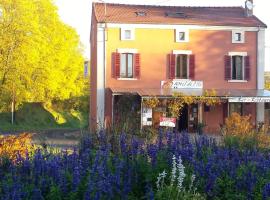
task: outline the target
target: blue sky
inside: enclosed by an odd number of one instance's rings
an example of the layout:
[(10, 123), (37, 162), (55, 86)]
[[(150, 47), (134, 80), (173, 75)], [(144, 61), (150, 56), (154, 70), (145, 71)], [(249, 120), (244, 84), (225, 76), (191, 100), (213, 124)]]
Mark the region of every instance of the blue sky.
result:
[[(76, 29), (80, 36), (81, 40), (85, 47), (85, 57), (88, 58), (90, 57), (90, 47), (89, 40), (90, 30), (91, 12), (91, 8), (92, 0), (54, 0), (58, 7), (60, 16), (62, 20)], [(190, 6), (244, 6), (245, 0), (142, 0), (106, 0), (107, 3), (119, 3), (152, 4), (167, 5)], [(270, 12), (265, 0), (254, 0), (254, 14), (265, 23), (267, 24), (269, 28), (266, 32), (266, 70), (270, 72)]]

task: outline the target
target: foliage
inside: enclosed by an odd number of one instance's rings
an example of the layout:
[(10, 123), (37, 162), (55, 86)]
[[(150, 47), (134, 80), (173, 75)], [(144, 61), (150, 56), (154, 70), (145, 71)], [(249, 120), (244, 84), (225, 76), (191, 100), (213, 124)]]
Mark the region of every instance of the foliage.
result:
[(18, 155), (19, 155), (24, 158), (30, 153), (34, 151), (36, 148), (32, 143), (32, 138), (31, 134), (24, 133), (17, 136), (16, 135), (4, 136), (0, 136), (0, 158), (6, 158), (11, 159), (9, 160), (15, 161)]
[(79, 42), (79, 37), (73, 29), (62, 22), (58, 16), (56, 7), (51, 0), (39, 0), (35, 1), (23, 0), (18, 1), (8, 0), (0, 0), (0, 4), (3, 11), (3, 15), (0, 21), (0, 109), (8, 111), (11, 101), (15, 100), (17, 106), (24, 102), (46, 102), (54, 100), (64, 100), (73, 97), (81, 96), (85, 92), (86, 81), (83, 77), (83, 59)]
[(252, 125), (250, 119), (251, 121), (251, 115), (246, 116), (242, 116), (237, 113), (233, 112), (225, 121), (225, 127), (224, 134), (227, 136), (238, 136), (241, 138), (249, 136), (252, 136)]
[(144, 107), (150, 108), (154, 108), (158, 106), (159, 104), (159, 99), (156, 97), (152, 97), (150, 98), (143, 98), (143, 102), (142, 102)]
[(185, 186), (184, 181), (187, 175), (185, 173), (185, 168), (183, 164), (182, 165), (182, 160), (180, 156), (177, 162), (176, 158), (173, 154), (172, 163), (172, 167), (170, 179), (170, 184), (165, 183), (166, 175), (168, 174), (164, 171), (158, 175), (157, 182), (156, 181), (157, 187), (156, 199), (168, 199), (175, 200), (179, 199), (188, 200), (201, 200), (205, 199), (202, 195), (196, 192), (196, 187), (194, 187), (195, 175), (193, 174), (191, 175), (189, 179), (190, 179), (189, 185)]
[[(118, 139), (118, 145), (119, 151), (112, 151), (112, 145), (104, 131), (94, 135), (85, 136), (82, 140), (79, 148), (70, 153), (64, 150), (60, 153), (54, 154), (46, 150), (37, 150), (33, 156), (19, 157), (13, 162), (0, 163), (0, 198), (5, 199), (129, 199), (162, 199), (166, 195), (165, 199), (182, 199), (177, 194), (180, 189), (182, 195), (192, 196), (196, 187), (196, 194), (203, 198), (210, 199), (268, 199), (270, 195), (270, 152), (266, 148), (263, 152), (255, 148), (249, 149), (238, 149), (233, 147), (217, 146), (214, 140), (205, 136), (200, 136), (191, 139), (187, 133), (165, 132), (160, 131), (156, 143), (146, 143), (142, 140), (122, 133)], [(162, 174), (159, 182), (161, 186), (157, 186), (157, 178), (163, 170), (171, 173), (171, 178)], [(171, 184), (175, 189), (171, 192)]]

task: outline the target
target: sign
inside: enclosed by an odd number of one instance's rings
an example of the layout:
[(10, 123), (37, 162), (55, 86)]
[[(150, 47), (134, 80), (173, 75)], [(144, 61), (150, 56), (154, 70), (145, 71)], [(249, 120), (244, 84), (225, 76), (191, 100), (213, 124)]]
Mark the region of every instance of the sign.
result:
[(177, 126), (176, 125), (176, 118), (170, 118), (164, 117), (160, 117), (160, 126), (173, 127)]
[(151, 126), (152, 124), (152, 109), (150, 108), (143, 108), (142, 111), (142, 125), (145, 126)]
[(168, 81), (161, 81), (161, 88), (165, 88), (178, 89), (202, 89), (203, 87), (203, 81), (195, 81), (188, 79), (174, 79), (176, 80)]
[(270, 97), (230, 97), (228, 100), (229, 102), (234, 103), (240, 102), (247, 103), (261, 103), (259, 102), (265, 103), (269, 103), (270, 101)]

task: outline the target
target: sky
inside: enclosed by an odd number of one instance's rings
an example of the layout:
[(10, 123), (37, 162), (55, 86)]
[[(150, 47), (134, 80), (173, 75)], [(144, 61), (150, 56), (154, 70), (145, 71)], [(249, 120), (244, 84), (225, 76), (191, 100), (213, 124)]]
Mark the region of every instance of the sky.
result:
[[(91, 13), (91, 9), (92, 0), (54, 0), (55, 4), (57, 5), (59, 14), (62, 20), (66, 23), (75, 28), (80, 36), (82, 42), (85, 48), (84, 54), (86, 59), (90, 59), (90, 45), (89, 41), (90, 35)], [(106, 3), (118, 3), (141, 4), (168, 5), (179, 6), (244, 6), (245, 0), (105, 0)], [(266, 0), (253, 0), (254, 4), (254, 14), (261, 20), (266, 23), (269, 28), (266, 32), (266, 71), (270, 71), (270, 13), (269, 8), (266, 4)]]

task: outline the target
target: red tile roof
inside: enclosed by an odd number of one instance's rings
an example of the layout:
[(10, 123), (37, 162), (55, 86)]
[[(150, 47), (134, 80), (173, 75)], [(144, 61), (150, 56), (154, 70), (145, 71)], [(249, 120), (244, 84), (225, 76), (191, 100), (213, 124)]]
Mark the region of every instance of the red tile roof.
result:
[[(93, 3), (93, 7), (94, 15), (96, 16), (97, 22), (120, 23), (135, 24), (172, 24), (195, 25), (225, 26), (255, 27), (266, 27), (266, 25), (255, 16), (247, 17), (245, 14), (245, 9), (241, 7), (191, 7), (169, 6), (138, 5), (117, 4), (107, 3), (106, 5), (103, 3)], [(166, 16), (166, 13), (178, 13), (183, 14), (184, 17), (180, 18), (170, 16)], [(136, 12), (145, 12), (147, 16), (137, 16)], [(105, 14), (105, 9), (106, 11), (106, 17)]]

